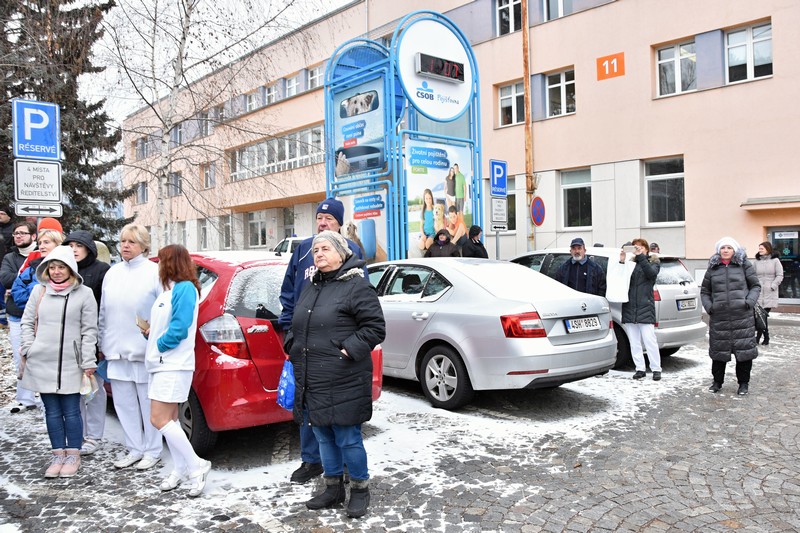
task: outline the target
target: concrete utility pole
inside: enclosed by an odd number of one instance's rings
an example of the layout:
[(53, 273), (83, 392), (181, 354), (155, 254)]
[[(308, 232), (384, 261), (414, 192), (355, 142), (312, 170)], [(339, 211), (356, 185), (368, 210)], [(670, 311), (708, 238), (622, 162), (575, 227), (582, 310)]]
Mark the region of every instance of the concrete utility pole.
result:
[[(526, 206), (530, 207), (533, 198), (536, 190), (536, 183), (533, 172), (533, 145), (531, 116), (532, 108), (530, 74), (529, 31), (528, 0), (522, 0), (521, 4), (522, 22), (522, 44), (523, 66), (523, 76), (525, 111), (525, 167), (526, 189)], [(535, 247), (535, 226), (531, 223), (532, 229), (528, 236), (528, 250), (533, 250)]]

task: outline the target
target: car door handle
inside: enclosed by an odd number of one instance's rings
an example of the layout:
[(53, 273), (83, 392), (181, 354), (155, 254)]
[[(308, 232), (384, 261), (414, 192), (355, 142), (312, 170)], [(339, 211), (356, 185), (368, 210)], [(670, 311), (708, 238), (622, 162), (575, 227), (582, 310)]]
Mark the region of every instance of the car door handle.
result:
[(426, 320), (429, 318), (429, 314), (426, 312), (412, 312), (411, 317), (415, 320), (419, 321)]

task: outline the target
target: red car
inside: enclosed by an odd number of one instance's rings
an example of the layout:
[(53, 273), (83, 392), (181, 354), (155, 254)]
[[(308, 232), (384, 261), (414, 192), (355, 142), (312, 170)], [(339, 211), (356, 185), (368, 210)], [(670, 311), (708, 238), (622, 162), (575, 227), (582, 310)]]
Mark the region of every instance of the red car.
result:
[[(196, 451), (202, 453), (212, 448), (217, 440), (217, 432), (288, 421), (292, 419), (292, 413), (276, 404), (276, 390), (285, 359), (283, 348), (283, 332), (276, 326), (281, 309), (278, 295), (290, 257), (268, 257), (263, 251), (194, 253), (192, 257), (198, 267), (198, 275), (202, 288), (195, 348), (196, 368), (188, 401), (179, 407), (179, 421)], [(380, 397), (382, 385), (382, 351), (379, 345), (373, 352), (373, 401)]]

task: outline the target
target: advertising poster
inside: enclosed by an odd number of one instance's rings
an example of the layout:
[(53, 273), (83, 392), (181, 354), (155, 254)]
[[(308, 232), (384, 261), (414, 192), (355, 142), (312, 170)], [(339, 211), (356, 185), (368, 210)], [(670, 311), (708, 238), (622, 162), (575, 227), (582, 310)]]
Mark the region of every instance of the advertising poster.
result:
[(384, 148), (385, 129), (384, 118), (385, 99), (383, 92), (383, 78), (378, 78), (338, 93), (333, 97), (334, 115), (335, 178), (359, 172), (384, 169), (386, 163)]
[(463, 237), (468, 238), (468, 229), (473, 223), (472, 202), (472, 185), (473, 181), (472, 152), (470, 147), (459, 146), (410, 140), (405, 145), (408, 210), (408, 258), (422, 257), (433, 242), (434, 235), (441, 229), (446, 229), (453, 243), (457, 244)]
[(359, 245), (368, 264), (384, 261), (388, 259), (386, 248), (387, 236), (386, 201), (387, 196), (386, 189), (382, 188), (351, 196), (339, 196), (338, 199), (343, 202), (345, 209), (344, 223), (341, 232), (345, 237)]

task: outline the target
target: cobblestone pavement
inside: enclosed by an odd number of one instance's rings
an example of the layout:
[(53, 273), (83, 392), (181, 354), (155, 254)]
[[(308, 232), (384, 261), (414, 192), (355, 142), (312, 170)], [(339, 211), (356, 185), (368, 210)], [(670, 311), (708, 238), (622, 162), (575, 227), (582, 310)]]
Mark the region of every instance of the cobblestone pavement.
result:
[[(371, 511), (363, 520), (347, 520), (340, 508), (311, 513), (302, 504), (321, 485), (291, 486), (286, 480), (299, 455), (296, 428), (289, 424), (223, 434), (210, 457), (219, 476), (202, 497), (191, 501), (181, 491), (159, 493), (157, 472), (113, 471), (111, 461), (123, 448), (113, 442), (85, 461), (79, 476), (69, 480), (41, 478), (49, 448), (40, 413), (9, 414), (12, 381), (3, 380), (5, 404), (0, 413), (0, 533), (19, 531), (238, 531), (411, 531), (526, 531), (800, 531), (800, 467), (797, 460), (800, 430), (799, 354), (800, 321), (773, 323), (773, 342), (755, 362), (750, 395), (738, 398), (732, 364), (721, 394), (709, 394), (710, 366), (704, 342), (664, 360), (664, 381), (632, 381), (629, 372), (617, 372), (550, 391), (482, 393), (469, 408), (455, 414), (426, 408), (394, 410), (394, 404), (425, 405), (416, 386), (391, 381), (376, 408), (376, 419), (365, 428), (373, 473)], [(394, 458), (374, 465), (373, 456)], [(4, 374), (8, 374), (8, 354), (4, 354)]]

